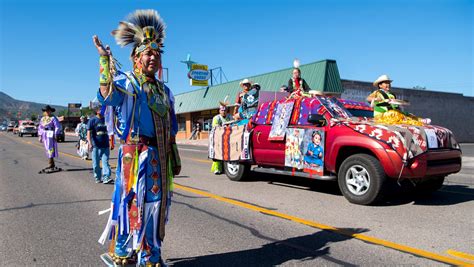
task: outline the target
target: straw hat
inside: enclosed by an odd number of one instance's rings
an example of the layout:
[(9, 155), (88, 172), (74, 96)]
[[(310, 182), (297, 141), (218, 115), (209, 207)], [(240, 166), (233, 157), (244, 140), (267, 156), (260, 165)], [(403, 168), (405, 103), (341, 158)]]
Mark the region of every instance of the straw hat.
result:
[(376, 79), (373, 83), (374, 86), (377, 87), (378, 87), (378, 84), (385, 81), (389, 81), (391, 83), (393, 80), (390, 79), (389, 76), (384, 74), (385, 75), (382, 75)]
[(240, 87), (241, 87), (243, 86), (241, 85), (248, 84), (252, 85), (254, 83), (252, 81), (246, 78), (244, 79), (239, 83)]

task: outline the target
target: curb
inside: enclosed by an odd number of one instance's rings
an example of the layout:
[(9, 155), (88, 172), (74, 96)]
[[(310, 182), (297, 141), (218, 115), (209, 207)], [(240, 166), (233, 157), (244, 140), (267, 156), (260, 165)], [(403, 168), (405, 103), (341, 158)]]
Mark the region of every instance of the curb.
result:
[(190, 145), (206, 147), (208, 146), (208, 140), (206, 139), (202, 141), (200, 140), (196, 141), (188, 140), (176, 140), (176, 143), (179, 145)]

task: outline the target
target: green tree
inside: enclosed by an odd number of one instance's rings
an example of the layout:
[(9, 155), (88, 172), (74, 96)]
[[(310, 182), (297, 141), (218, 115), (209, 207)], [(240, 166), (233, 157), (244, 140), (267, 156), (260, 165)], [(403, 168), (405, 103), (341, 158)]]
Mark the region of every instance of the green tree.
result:
[(86, 116), (90, 115), (94, 113), (94, 111), (88, 107), (82, 107), (81, 110), (81, 115), (88, 117)]
[(36, 121), (38, 119), (38, 115), (33, 113), (34, 114), (31, 114), (30, 118), (32, 121)]
[(67, 109), (63, 109), (65, 110), (62, 110), (58, 112), (58, 116), (65, 116), (66, 118), (67, 114)]

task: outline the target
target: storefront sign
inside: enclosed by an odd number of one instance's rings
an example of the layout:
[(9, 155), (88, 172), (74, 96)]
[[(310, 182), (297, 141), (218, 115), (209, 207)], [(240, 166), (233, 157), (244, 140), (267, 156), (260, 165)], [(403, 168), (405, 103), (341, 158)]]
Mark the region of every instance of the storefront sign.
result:
[(210, 77), (210, 73), (208, 70), (208, 66), (206, 65), (196, 64), (192, 64), (191, 69), (188, 74), (188, 76), (190, 79), (190, 85), (195, 86), (208, 86), (208, 80)]
[(80, 112), (80, 109), (82, 105), (81, 103), (68, 103), (68, 111), (69, 113)]

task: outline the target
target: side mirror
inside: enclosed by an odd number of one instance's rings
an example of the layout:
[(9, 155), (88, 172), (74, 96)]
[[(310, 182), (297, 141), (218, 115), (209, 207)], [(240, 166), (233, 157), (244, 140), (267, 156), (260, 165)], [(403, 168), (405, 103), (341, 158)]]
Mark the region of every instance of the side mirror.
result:
[(324, 116), (319, 114), (309, 114), (308, 118), (308, 122), (314, 124), (319, 125), (317, 126), (322, 126), (326, 125), (326, 120)]

